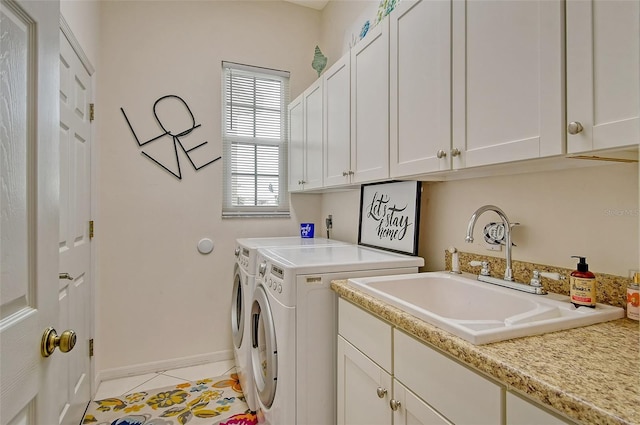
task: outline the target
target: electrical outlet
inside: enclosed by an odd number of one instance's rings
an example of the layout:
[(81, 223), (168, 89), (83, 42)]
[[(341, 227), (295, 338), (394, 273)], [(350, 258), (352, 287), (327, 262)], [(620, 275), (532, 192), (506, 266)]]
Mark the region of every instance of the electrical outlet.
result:
[(332, 223), (333, 225), (332, 219), (332, 215), (329, 215), (327, 219), (326, 217), (326, 225), (327, 229), (332, 229)]
[(491, 251), (498, 251), (498, 252), (502, 251), (502, 245), (495, 245), (487, 243), (485, 243), (485, 249)]

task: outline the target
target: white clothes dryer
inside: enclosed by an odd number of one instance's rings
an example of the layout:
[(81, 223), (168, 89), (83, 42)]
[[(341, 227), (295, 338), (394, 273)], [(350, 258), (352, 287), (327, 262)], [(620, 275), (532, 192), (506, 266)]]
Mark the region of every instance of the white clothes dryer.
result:
[(250, 325), (252, 366), (259, 408), (257, 412), (259, 422), (274, 425), (330, 425), (336, 423), (336, 410), (335, 389), (336, 381), (337, 295), (329, 288), (332, 280), (369, 276), (414, 273), (424, 264), (424, 259), (354, 245), (307, 248), (267, 248), (258, 250), (258, 271), (251, 311)]
[(333, 245), (349, 245), (345, 242), (322, 238), (280, 237), (272, 238), (245, 238), (237, 239), (235, 252), (236, 260), (234, 267), (234, 272), (231, 311), (231, 323), (236, 369), (245, 398), (250, 409), (254, 411), (258, 409), (251, 367), (250, 348), (251, 340), (249, 333), (249, 318), (252, 298), (255, 287), (256, 259), (258, 247), (309, 247)]

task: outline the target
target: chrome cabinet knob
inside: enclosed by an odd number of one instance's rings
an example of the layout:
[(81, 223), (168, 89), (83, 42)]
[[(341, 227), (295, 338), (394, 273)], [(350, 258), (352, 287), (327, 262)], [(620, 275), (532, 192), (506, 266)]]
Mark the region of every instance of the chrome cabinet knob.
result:
[(384, 398), (387, 393), (387, 389), (380, 387), (378, 387), (376, 391), (379, 398)]
[(456, 157), (460, 155), (461, 155), (461, 153), (459, 149), (455, 148), (454, 147), (451, 151), (451, 153), (452, 157)]
[(567, 130), (569, 134), (574, 135), (578, 134), (582, 132), (584, 128), (580, 122), (570, 122), (568, 125)]
[(342, 174), (345, 178), (347, 176), (350, 174), (346, 171), (343, 171)]
[(390, 407), (393, 411), (397, 411), (401, 406), (401, 402), (397, 400), (393, 399), (391, 399), (390, 402)]
[(442, 150), (438, 150), (436, 155), (438, 159), (441, 159), (446, 157), (447, 153), (444, 150), (440, 149)]

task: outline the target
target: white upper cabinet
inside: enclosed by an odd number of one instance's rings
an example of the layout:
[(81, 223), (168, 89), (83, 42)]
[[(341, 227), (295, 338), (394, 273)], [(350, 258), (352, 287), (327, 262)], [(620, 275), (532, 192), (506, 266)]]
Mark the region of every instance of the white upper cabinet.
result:
[(324, 172), (323, 179), (325, 187), (346, 184), (350, 182), (352, 173), (350, 144), (351, 130), (350, 99), (350, 55), (346, 54), (325, 72), (323, 76), (324, 94), (324, 147), (323, 151), (324, 159)]
[(289, 138), (289, 142), (288, 151), (289, 155), (288, 162), (289, 171), (288, 176), (289, 182), (288, 191), (298, 191), (303, 189), (302, 182), (304, 178), (304, 125), (303, 102), (303, 96), (301, 95), (288, 104)]
[(303, 95), (305, 116), (305, 171), (304, 186), (305, 190), (322, 187), (322, 176), (323, 170), (322, 165), (323, 151), (322, 153), (323, 133), (323, 100), (322, 79), (318, 79), (315, 83), (306, 90)]
[(567, 65), (567, 146), (569, 153), (638, 145), (640, 137), (640, 4), (637, 0), (568, 0), (566, 5)]
[(358, 183), (389, 178), (389, 24), (388, 19), (383, 19), (377, 26), (370, 30), (366, 37), (351, 49), (351, 161), (353, 174), (351, 182)]
[(452, 8), (453, 147), (461, 153), (452, 159), (454, 169), (564, 154), (563, 63), (563, 2), (559, 0), (528, 0), (516, 1), (454, 0)]
[(409, 176), (433, 171), (448, 170), (451, 166), (451, 1), (406, 0), (399, 3), (395, 10), (389, 15), (390, 25), (390, 177)]
[(314, 189), (322, 187), (322, 164), (323, 106), (322, 79), (319, 79), (306, 90), (288, 106), (289, 122), (289, 191), (298, 191)]

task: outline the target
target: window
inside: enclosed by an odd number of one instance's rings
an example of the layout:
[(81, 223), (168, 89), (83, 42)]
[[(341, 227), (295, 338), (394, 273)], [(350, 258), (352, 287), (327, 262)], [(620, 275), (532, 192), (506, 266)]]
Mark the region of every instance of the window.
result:
[(223, 109), (223, 145), (224, 179), (223, 216), (288, 215), (289, 211), (287, 184), (287, 114), (289, 73), (227, 62), (223, 62)]

